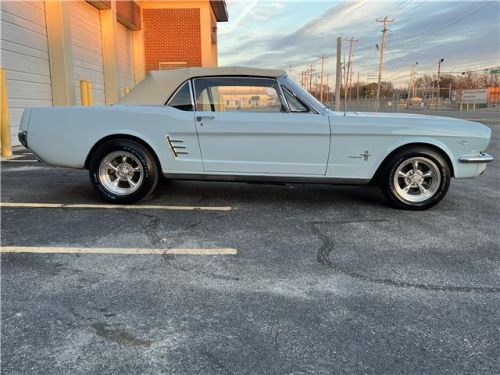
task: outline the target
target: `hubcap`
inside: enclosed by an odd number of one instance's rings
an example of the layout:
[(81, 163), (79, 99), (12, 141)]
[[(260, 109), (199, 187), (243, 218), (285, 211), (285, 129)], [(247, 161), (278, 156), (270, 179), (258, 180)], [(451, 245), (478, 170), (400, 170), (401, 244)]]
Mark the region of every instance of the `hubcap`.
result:
[(118, 151), (108, 154), (101, 162), (99, 168), (99, 180), (108, 191), (117, 195), (128, 195), (136, 191), (141, 185), (144, 175), (144, 171), (142, 165), (134, 155), (125, 151)]
[(432, 197), (438, 191), (441, 180), (441, 174), (436, 164), (430, 159), (423, 157), (413, 157), (402, 162), (396, 170), (394, 176), (394, 184), (396, 193), (402, 200), (410, 202), (417, 203), (425, 201)]

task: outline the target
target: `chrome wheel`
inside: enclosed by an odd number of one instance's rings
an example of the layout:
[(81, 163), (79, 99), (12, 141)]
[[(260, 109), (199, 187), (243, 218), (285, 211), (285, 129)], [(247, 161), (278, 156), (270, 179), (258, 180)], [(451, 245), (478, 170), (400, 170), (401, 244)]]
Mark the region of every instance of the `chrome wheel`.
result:
[(434, 196), (439, 189), (441, 182), (441, 173), (436, 163), (428, 158), (419, 156), (410, 158), (401, 163), (394, 173), (394, 185), (396, 194), (403, 200), (414, 203), (424, 202)]
[(129, 195), (139, 189), (144, 178), (144, 170), (142, 165), (137, 157), (130, 153), (125, 151), (115, 151), (105, 156), (102, 160), (99, 166), (99, 179), (103, 186), (110, 192), (117, 195)]

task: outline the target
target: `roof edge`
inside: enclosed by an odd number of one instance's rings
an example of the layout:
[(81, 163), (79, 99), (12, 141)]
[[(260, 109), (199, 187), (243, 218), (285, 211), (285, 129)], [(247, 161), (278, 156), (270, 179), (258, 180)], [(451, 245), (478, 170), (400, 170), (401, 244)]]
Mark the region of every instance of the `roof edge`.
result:
[(228, 20), (228, 13), (225, 0), (210, 0), (211, 5), (214, 13), (218, 22), (227, 22)]

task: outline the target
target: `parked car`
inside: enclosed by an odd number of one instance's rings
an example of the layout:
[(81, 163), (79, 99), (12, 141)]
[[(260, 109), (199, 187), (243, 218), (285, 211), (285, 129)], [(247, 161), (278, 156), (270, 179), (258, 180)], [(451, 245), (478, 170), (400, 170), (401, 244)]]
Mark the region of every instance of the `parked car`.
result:
[(451, 177), (468, 178), (480, 175), (493, 158), (484, 152), (490, 141), (491, 129), (479, 123), (442, 117), (387, 113), (340, 113), (329, 110), (289, 78), (284, 71), (234, 67), (219, 68), (190, 68), (151, 72), (115, 106), (35, 108), (24, 110), (18, 139), (45, 164), (89, 170), (91, 182), (106, 201), (118, 203), (132, 203), (147, 197), (156, 187), (160, 174), (170, 179), (182, 179), (303, 183), (353, 184), (378, 184), (390, 202), (399, 208), (418, 210), (429, 208), (439, 202), (447, 193)]

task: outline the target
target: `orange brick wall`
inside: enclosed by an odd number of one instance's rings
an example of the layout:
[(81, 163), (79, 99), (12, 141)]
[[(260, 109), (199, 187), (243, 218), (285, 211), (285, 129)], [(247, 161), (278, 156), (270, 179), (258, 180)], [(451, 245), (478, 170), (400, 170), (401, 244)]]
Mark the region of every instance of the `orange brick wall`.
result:
[(143, 9), (144, 46), (145, 60), (145, 71), (158, 70), (158, 64), (161, 62), (187, 62), (189, 66), (201, 66), (201, 48), (200, 9), (192, 9)]

